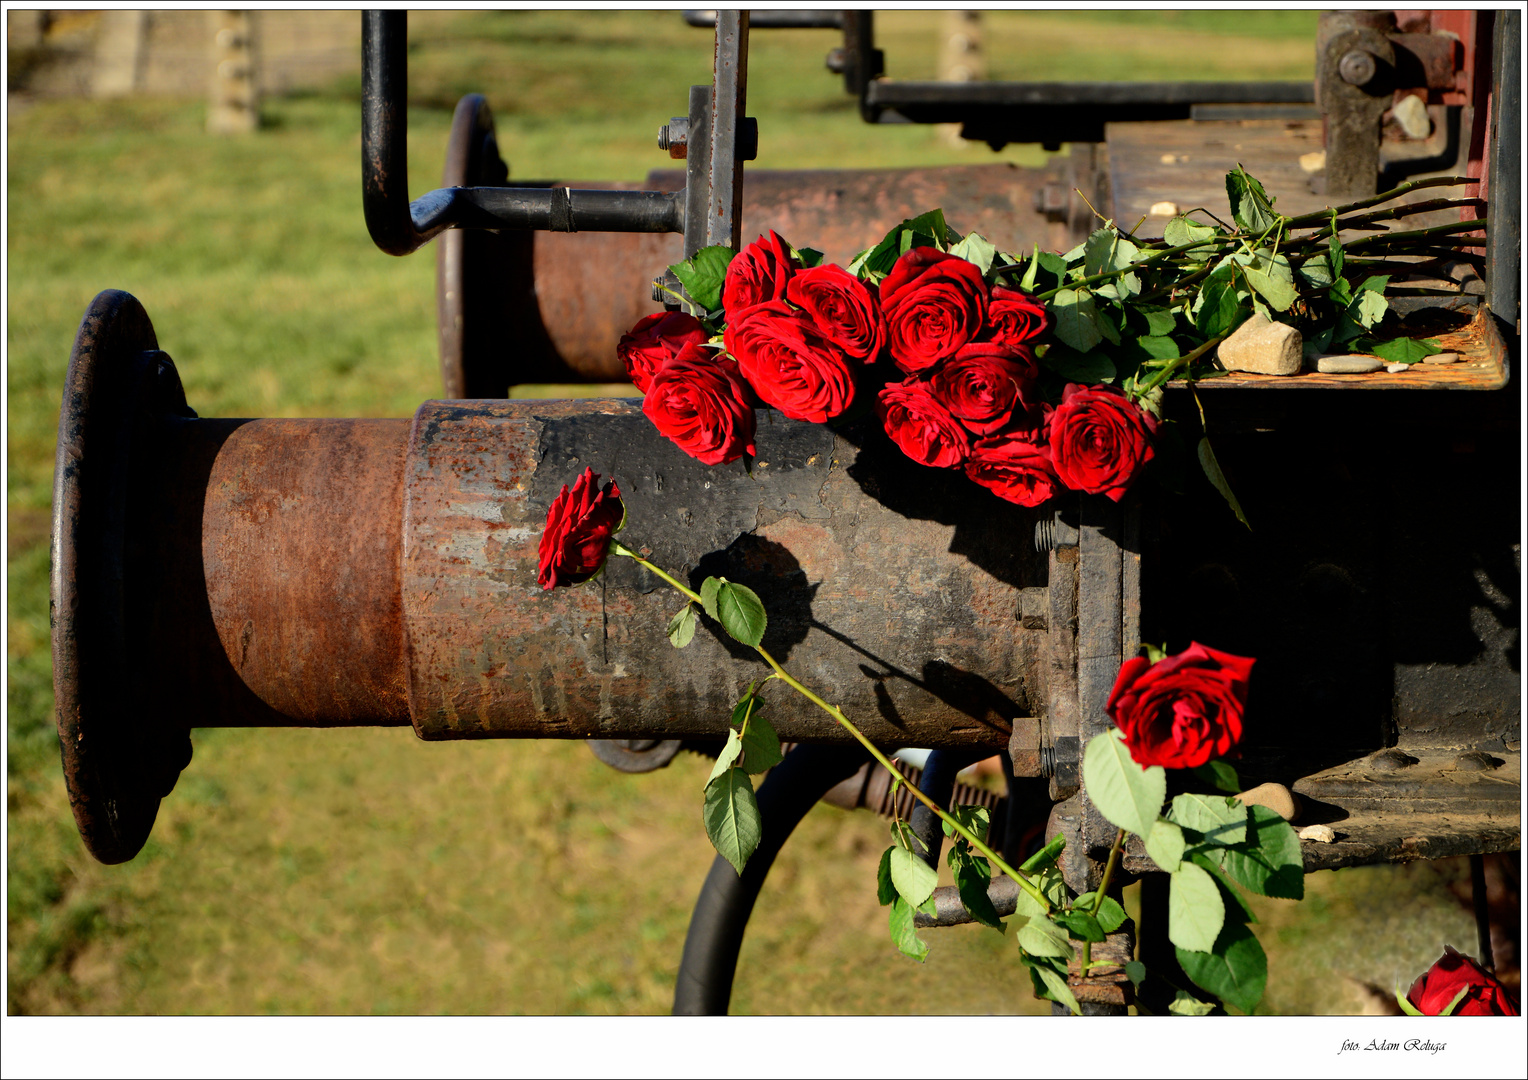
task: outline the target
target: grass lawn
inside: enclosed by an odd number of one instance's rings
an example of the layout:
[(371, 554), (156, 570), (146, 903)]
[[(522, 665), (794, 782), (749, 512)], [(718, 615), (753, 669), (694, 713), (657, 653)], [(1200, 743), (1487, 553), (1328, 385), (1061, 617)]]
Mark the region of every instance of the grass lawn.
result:
[[(688, 756), (656, 775), (629, 777), (600, 766), (581, 744), (556, 742), (422, 743), (405, 730), (198, 730), (194, 759), (165, 803), (147, 849), (127, 866), (99, 866), (77, 840), (60, 775), (48, 649), (48, 512), (58, 406), (71, 340), (91, 296), (122, 287), (141, 299), (201, 416), (405, 416), (437, 392), (433, 254), (388, 258), (371, 245), (360, 215), (358, 74), (330, 91), (265, 102), (263, 131), (242, 140), (207, 137), (199, 101), (38, 101), (10, 113), (8, 280), (8, 1012), (15, 1013), (662, 1013), (668, 1010), (690, 909), (711, 857), (699, 815), (708, 762)], [(423, 193), (438, 179), (452, 105), (465, 91), (487, 92), (513, 176), (636, 179), (669, 162), (654, 146), (656, 127), (684, 107), (686, 85), (708, 80), (709, 37), (669, 12), (416, 14), (410, 122), (410, 191)], [(895, 953), (874, 895), (875, 865), (887, 838), (883, 821), (819, 806), (778, 861), (749, 930), (733, 1001), (737, 1013), (1042, 1013), (1006, 939), (973, 926), (937, 932), (923, 967)], [(1264, 1012), (1351, 1012), (1365, 1006), (1350, 980), (1405, 985), (1449, 943), (1473, 952), (1472, 920), (1446, 887), (1457, 865), (1316, 874), (1306, 904), (1258, 903), (1273, 967)], [(1002, 13), (989, 19), (989, 74), (1007, 78), (1310, 78), (1315, 12)], [(821, 61), (833, 35), (810, 30), (754, 34), (748, 99), (761, 127), (760, 167), (906, 166), (995, 160), (982, 145), (950, 147), (930, 128), (865, 127)], [(931, 78), (937, 14), (890, 13), (877, 22), (892, 76)], [(1038, 147), (1007, 147), (1000, 159), (1038, 165)]]

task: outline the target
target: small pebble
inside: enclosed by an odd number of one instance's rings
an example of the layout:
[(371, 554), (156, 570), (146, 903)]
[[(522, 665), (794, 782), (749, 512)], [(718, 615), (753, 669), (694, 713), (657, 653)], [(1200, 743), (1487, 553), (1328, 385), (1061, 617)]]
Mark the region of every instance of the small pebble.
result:
[(1164, 217), (1174, 217), (1178, 215), (1179, 209), (1176, 203), (1169, 201), (1161, 201), (1153, 204), (1149, 210), (1149, 216)]
[(1385, 366), (1384, 361), (1377, 357), (1362, 354), (1330, 355), (1319, 357), (1316, 362), (1317, 372), (1332, 374), (1345, 373), (1366, 373), (1378, 371)]
[(1444, 352), (1428, 356), (1423, 358), (1422, 363), (1429, 364), (1451, 364), (1459, 361), (1459, 354), (1456, 352)]
[(1303, 172), (1314, 173), (1324, 170), (1325, 164), (1325, 151), (1316, 151), (1300, 155), (1299, 164)]
[(1297, 797), (1284, 785), (1273, 783), (1266, 783), (1235, 795), (1237, 799), (1245, 805), (1260, 805), (1272, 810), (1288, 821), (1292, 821), (1298, 816), (1299, 804)]
[(1413, 94), (1404, 98), (1392, 108), (1392, 115), (1407, 137), (1413, 140), (1424, 140), (1431, 134), (1432, 126), (1425, 102), (1417, 95)]
[(1304, 827), (1297, 830), (1297, 838), (1304, 840), (1310, 840), (1322, 843), (1333, 843), (1336, 835), (1329, 826), (1317, 824)]
[(1386, 365), (1385, 370), (1389, 373), (1399, 373), (1409, 370), (1410, 365), (1403, 363), (1392, 363)]
[(1169, 153), (1161, 155), (1160, 160), (1162, 164), (1173, 164), (1182, 161), (1188, 160), (1186, 155), (1181, 155)]

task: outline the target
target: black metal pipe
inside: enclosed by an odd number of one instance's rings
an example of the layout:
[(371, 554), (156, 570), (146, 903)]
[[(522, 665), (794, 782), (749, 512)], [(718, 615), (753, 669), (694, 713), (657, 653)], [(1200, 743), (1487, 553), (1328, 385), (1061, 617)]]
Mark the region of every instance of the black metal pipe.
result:
[(753, 906), (775, 857), (800, 820), (831, 789), (854, 774), (870, 757), (859, 745), (843, 747), (808, 745), (794, 748), (767, 776), (756, 792), (762, 819), (762, 838), (740, 877), (723, 857), (717, 856), (702, 888), (691, 919), (675, 987), (673, 1015), (725, 1015), (728, 1010), (739, 950)]
[(559, 187), (462, 187), (439, 189), (428, 193), (410, 205), (412, 224), (418, 235), (433, 236), (444, 228), (457, 227), (572, 232), (628, 232), (651, 233), (684, 232), (684, 192), (600, 190)]

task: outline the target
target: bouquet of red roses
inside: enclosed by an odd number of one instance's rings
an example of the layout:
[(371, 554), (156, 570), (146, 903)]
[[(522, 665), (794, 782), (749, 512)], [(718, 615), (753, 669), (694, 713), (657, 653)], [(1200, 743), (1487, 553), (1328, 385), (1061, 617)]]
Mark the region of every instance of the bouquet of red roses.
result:
[(909, 458), (934, 468), (956, 470), (1010, 502), (1037, 507), (1062, 488), (1107, 495), (1118, 501), (1152, 454), (1156, 418), (1113, 386), (1058, 383), (1043, 393), (1036, 353), (1053, 321), (1047, 307), (1031, 294), (1036, 261), (1025, 281), (1015, 282), (1025, 267), (977, 234), (955, 235), (937, 210), (902, 223), (878, 245), (861, 253), (848, 268), (823, 263), (820, 251), (794, 248), (773, 231), (736, 253), (725, 247), (709, 247), (671, 270), (684, 285), (693, 313), (675, 311), (646, 316), (617, 345), (632, 382), (645, 393), (644, 411), (662, 434), (703, 463), (721, 464), (754, 452), (754, 405), (762, 403), (793, 419), (822, 423), (844, 419), (856, 405), (872, 404), (888, 436)]

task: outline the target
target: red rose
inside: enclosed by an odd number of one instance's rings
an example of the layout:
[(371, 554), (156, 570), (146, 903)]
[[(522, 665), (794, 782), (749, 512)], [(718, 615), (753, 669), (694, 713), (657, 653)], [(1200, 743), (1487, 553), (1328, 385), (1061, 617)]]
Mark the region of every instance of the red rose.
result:
[(808, 313), (822, 335), (835, 344), (849, 357), (874, 362), (885, 342), (885, 324), (877, 301), (869, 288), (841, 267), (832, 264), (799, 271), (792, 276), (787, 284), (785, 298)]
[(737, 358), (739, 370), (761, 399), (793, 419), (821, 423), (845, 412), (855, 396), (855, 379), (851, 363), (833, 343), (821, 335), (810, 318), (781, 300), (757, 304), (729, 323), (725, 332), (726, 349)]
[(697, 345), (686, 345), (682, 351), (663, 365), (654, 376), (643, 401), (643, 410), (658, 430), (688, 454), (706, 464), (720, 464), (738, 459), (745, 452), (754, 454), (755, 417), (751, 392), (735, 363)]
[(1227, 753), (1241, 738), (1249, 675), (1255, 660), (1227, 654), (1193, 642), (1186, 651), (1153, 664), (1142, 656), (1129, 659), (1121, 667), (1105, 709), (1123, 733), (1133, 759), (1143, 767), (1194, 768)]
[(999, 286), (992, 288), (984, 339), (1015, 346), (1021, 345), (1038, 337), (1051, 328), (1052, 320), (1049, 312), (1043, 304), (1028, 294), (1018, 290)]
[(1006, 426), (1017, 407), (1027, 413), (1037, 410), (1037, 403), (1033, 402), (1035, 367), (1023, 362), (1027, 358), (1006, 346), (994, 343), (973, 343), (964, 346), (934, 372), (929, 381), (929, 389), (936, 399), (975, 435), (991, 435)]
[(1450, 946), (1445, 946), (1445, 953), (1429, 970), (1415, 980), (1407, 994), (1407, 1000), (1424, 1015), (1440, 1016), (1463, 990), (1465, 995), (1449, 1015), (1519, 1016), (1518, 1005), (1508, 990), (1494, 977), (1482, 969), (1473, 959), (1458, 952)]
[(1104, 493), (1116, 502), (1121, 500), (1137, 473), (1154, 455), (1150, 440), (1157, 427), (1155, 419), (1130, 402), (1119, 389), (1103, 385), (1088, 388), (1072, 383), (1064, 389), (1061, 405), (1054, 411), (1050, 426), (1050, 446), (1058, 477), (1068, 488), (1092, 494)]
[(783, 298), (791, 275), (800, 264), (790, 257), (790, 247), (771, 229), (767, 238), (762, 236), (757, 241), (746, 246), (728, 265), (723, 288), (723, 306), (730, 319), (755, 304)]
[(625, 509), (613, 479), (601, 491), (598, 487), (599, 475), (586, 468), (570, 490), (566, 484), (550, 506), (544, 531), (539, 544), (538, 583), (545, 589), (579, 584), (592, 578), (604, 565), (613, 536), (624, 523)]
[(974, 264), (930, 247), (913, 248), (901, 256), (881, 284), (880, 299), (887, 326), (887, 338), (893, 360), (905, 373), (921, 374), (974, 338), (986, 319), (988, 293), (980, 271)]
[(935, 467), (953, 467), (962, 464), (970, 454), (970, 437), (962, 426), (929, 392), (926, 384), (913, 378), (900, 383), (887, 385), (879, 394), (877, 405), (880, 418), (887, 433), (908, 457), (923, 464)]
[(1028, 433), (1020, 431), (1009, 431), (975, 442), (964, 470), (970, 479), (1008, 501), (1027, 507), (1038, 506), (1053, 496), (1058, 486), (1048, 446), (1025, 437)]
[(618, 356), (623, 360), (630, 380), (637, 389), (645, 393), (653, 375), (664, 362), (679, 352), (686, 344), (704, 345), (709, 337), (695, 316), (680, 312), (661, 312), (643, 318), (626, 334), (621, 337), (617, 347)]

